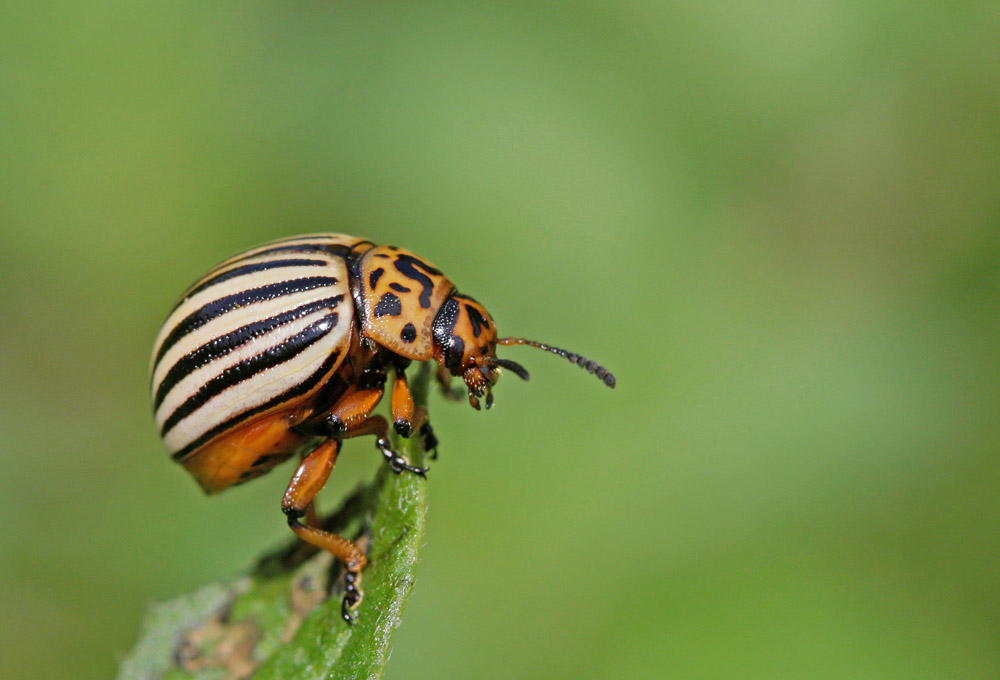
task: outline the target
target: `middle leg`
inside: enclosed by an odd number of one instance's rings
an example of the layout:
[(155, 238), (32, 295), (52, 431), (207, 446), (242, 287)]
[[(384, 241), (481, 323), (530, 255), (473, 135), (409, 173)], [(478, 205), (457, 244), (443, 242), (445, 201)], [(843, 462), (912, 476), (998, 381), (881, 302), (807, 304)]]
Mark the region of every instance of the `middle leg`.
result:
[[(376, 438), (376, 446), (390, 465), (391, 469), (398, 474), (405, 470), (423, 476), (428, 469), (411, 466), (405, 457), (392, 450), (388, 437), (388, 425), (383, 417), (370, 415), (385, 392), (382, 386), (349, 392), (336, 403), (322, 422), (320, 433), (338, 439), (374, 434)], [(410, 430), (417, 428), (424, 432), (423, 426), (426, 421), (426, 409), (415, 407), (401, 368), (392, 397), (392, 411), (398, 432), (403, 421)], [(400, 380), (403, 386), (399, 388)], [(408, 431), (404, 436), (410, 436)]]
[(395, 366), (396, 379), (393, 385), (391, 399), (391, 409), (394, 428), (399, 435), (409, 438), (415, 430), (422, 436), (425, 450), (431, 452), (431, 459), (437, 459), (437, 449), (438, 441), (429, 422), (426, 407), (416, 407), (409, 386), (404, 370), (405, 366)]
[[(388, 422), (381, 416), (371, 416), (364, 423), (345, 434), (344, 438), (368, 435), (374, 435), (376, 439), (375, 443), (393, 472), (397, 474), (408, 471), (424, 477), (428, 469), (412, 466), (406, 458), (392, 449), (388, 436)], [(417, 413), (422, 411), (418, 408)]]

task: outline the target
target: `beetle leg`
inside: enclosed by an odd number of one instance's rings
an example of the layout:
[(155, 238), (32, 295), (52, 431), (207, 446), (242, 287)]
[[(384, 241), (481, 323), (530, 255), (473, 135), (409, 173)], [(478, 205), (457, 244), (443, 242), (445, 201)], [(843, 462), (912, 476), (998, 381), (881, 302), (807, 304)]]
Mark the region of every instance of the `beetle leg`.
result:
[(423, 438), (424, 445), (424, 449), (431, 452), (429, 457), (433, 460), (437, 460), (438, 456), (438, 440), (434, 433), (429, 421), (427, 421), (420, 427), (420, 433)]
[(304, 522), (307, 527), (319, 527), (319, 521), (317, 512), (315, 508), (315, 501), (311, 501), (305, 509)]
[(361, 571), (368, 561), (363, 552), (349, 540), (332, 533), (304, 524), (300, 520), (306, 516), (313, 499), (326, 482), (334, 466), (340, 446), (340, 438), (330, 438), (325, 441), (302, 461), (287, 488), (282, 501), (282, 510), (286, 516), (291, 530), (303, 540), (331, 553), (344, 564), (347, 571), (345, 578), (346, 590), (342, 606), (342, 615), (348, 622), (352, 622), (351, 612), (361, 601), (363, 593), (360, 587)]
[[(388, 424), (382, 416), (369, 416), (384, 392), (383, 388), (373, 388), (349, 393), (336, 403), (325, 422), (329, 435), (334, 438), (353, 437), (371, 434), (376, 435), (376, 445), (394, 472), (398, 474), (405, 470), (423, 476), (427, 469), (411, 466), (405, 458), (391, 449), (388, 437)], [(417, 409), (413, 412), (419, 417), (420, 412), (425, 414), (421, 417), (426, 418), (425, 410)], [(414, 424), (419, 428), (423, 421), (418, 421)]]
[(403, 369), (397, 368), (397, 376), (393, 388), (391, 400), (391, 407), (394, 428), (397, 433), (404, 437), (410, 437), (415, 430), (423, 437), (425, 451), (432, 451), (431, 458), (436, 459), (438, 442), (428, 421), (427, 411), (425, 407), (416, 408)]
[[(316, 508), (315, 498), (308, 503), (305, 509), (305, 514), (302, 520), (305, 525), (309, 527), (320, 527), (320, 522)], [(302, 452), (301, 457), (303, 461), (307, 458), (310, 452), (307, 450)]]
[(399, 435), (409, 438), (414, 428), (413, 420), (415, 407), (413, 398), (403, 368), (396, 368), (396, 379), (392, 388), (391, 403), (391, 409), (394, 429)]
[(443, 396), (450, 401), (461, 401), (465, 396), (465, 390), (460, 388), (454, 388), (451, 386), (452, 374), (443, 366), (438, 363), (435, 375), (436, 380)]
[(348, 431), (363, 425), (384, 394), (384, 388), (377, 387), (352, 391), (345, 395), (334, 405), (329, 414), (325, 419), (325, 425), (330, 435), (336, 437), (342, 436)]
[(378, 437), (376, 440), (376, 446), (380, 451), (394, 473), (399, 474), (405, 471), (411, 472), (425, 478), (428, 468), (421, 468), (410, 465), (406, 458), (390, 448), (390, 443), (388, 439), (384, 437)]
[[(372, 416), (360, 426), (348, 432), (345, 436), (350, 437), (361, 436), (369, 434), (375, 435), (377, 447), (394, 473), (399, 474), (406, 470), (424, 477), (428, 469), (412, 466), (406, 458), (391, 449), (388, 437), (388, 424), (384, 417), (378, 416)], [(427, 413), (422, 409), (417, 409), (418, 418), (421, 413)]]
[(415, 409), (415, 413), (412, 424), (412, 429), (418, 431), (422, 438), (425, 451), (431, 452), (430, 458), (436, 461), (438, 441), (429, 422), (429, 417), (427, 409), (424, 405)]
[[(393, 387), (391, 402), (391, 407), (394, 428), (401, 436), (409, 438), (415, 430), (419, 433), (423, 439), (425, 450), (431, 452), (431, 459), (437, 460), (437, 448), (438, 442), (428, 421), (426, 408), (415, 409), (413, 398), (403, 368), (397, 367), (396, 372), (397, 377)], [(437, 379), (446, 396), (451, 395), (448, 383), (450, 376), (445, 368), (438, 366)]]
[[(406, 458), (391, 449), (388, 437), (388, 422), (381, 416), (377, 415), (369, 417), (366, 421), (345, 433), (343, 437), (347, 438), (368, 435), (374, 435), (376, 439), (376, 446), (389, 464), (392, 471), (399, 474), (406, 470), (424, 477), (428, 469), (411, 466)], [(421, 409), (417, 409), (417, 414), (421, 414)]]

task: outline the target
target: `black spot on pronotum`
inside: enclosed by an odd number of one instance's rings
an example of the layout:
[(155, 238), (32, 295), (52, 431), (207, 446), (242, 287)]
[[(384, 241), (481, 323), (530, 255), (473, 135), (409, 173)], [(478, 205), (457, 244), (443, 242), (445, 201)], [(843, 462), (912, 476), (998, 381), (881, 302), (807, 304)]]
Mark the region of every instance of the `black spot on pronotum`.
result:
[(434, 283), (428, 275), (441, 275), (440, 270), (413, 256), (401, 252), (394, 261), (394, 267), (405, 276), (419, 283), (422, 287), (419, 299), (421, 307), (425, 309), (429, 308)]
[(466, 312), (470, 320), (474, 337), (478, 338), (480, 335), (482, 327), (486, 326), (486, 321), (476, 308), (466, 303), (465, 308)]
[(411, 323), (407, 323), (401, 331), (400, 336), (403, 341), (407, 343), (411, 343), (415, 340), (417, 336), (417, 332), (415, 326)]
[(401, 293), (407, 293), (411, 292), (411, 289), (396, 282), (389, 283), (391, 289)]
[(378, 281), (384, 273), (384, 269), (380, 267), (370, 272), (369, 278), (369, 286), (370, 290), (374, 291), (376, 289)]
[(385, 293), (380, 299), (373, 311), (375, 317), (380, 318), (384, 316), (398, 316), (402, 313), (400, 299), (392, 293)]

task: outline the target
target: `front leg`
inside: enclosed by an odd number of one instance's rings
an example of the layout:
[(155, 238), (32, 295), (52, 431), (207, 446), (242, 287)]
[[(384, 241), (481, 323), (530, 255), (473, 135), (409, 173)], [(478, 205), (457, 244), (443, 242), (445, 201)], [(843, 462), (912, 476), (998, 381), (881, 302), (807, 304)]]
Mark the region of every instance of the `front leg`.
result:
[(420, 429), (420, 433), (423, 438), (424, 448), (425, 450), (431, 452), (429, 457), (433, 460), (437, 460), (438, 456), (438, 440), (434, 433), (429, 421), (425, 421)]
[(425, 450), (431, 452), (431, 459), (437, 459), (437, 449), (438, 441), (434, 434), (429, 422), (426, 407), (415, 408), (413, 397), (403, 368), (396, 367), (396, 379), (393, 386), (391, 398), (391, 407), (394, 430), (403, 437), (409, 438), (414, 431), (418, 431), (423, 438)]
[(451, 386), (452, 377), (451, 373), (442, 365), (438, 365), (435, 374), (435, 379), (442, 394), (448, 401), (462, 401), (466, 396), (466, 390), (462, 388), (455, 388)]
[(415, 405), (403, 367), (396, 367), (396, 379), (393, 385), (391, 397), (391, 409), (393, 420), (393, 426), (396, 432), (401, 436), (409, 438), (413, 430), (413, 421), (415, 410)]

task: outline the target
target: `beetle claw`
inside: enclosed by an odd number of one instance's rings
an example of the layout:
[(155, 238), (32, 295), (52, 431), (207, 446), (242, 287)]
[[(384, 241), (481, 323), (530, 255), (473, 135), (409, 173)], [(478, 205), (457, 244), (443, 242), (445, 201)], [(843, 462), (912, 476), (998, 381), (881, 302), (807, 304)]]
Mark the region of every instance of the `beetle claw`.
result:
[(356, 618), (353, 613), (362, 599), (363, 594), (360, 589), (358, 581), (360, 575), (349, 571), (345, 575), (345, 593), (342, 602), (342, 618), (350, 625), (356, 624)]
[(410, 465), (406, 458), (391, 449), (388, 440), (380, 437), (376, 442), (376, 446), (378, 447), (394, 473), (400, 474), (404, 471), (411, 472), (425, 478), (428, 469), (417, 467)]

